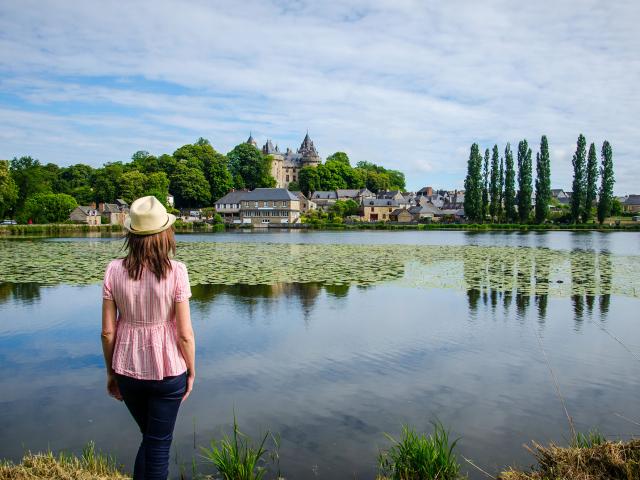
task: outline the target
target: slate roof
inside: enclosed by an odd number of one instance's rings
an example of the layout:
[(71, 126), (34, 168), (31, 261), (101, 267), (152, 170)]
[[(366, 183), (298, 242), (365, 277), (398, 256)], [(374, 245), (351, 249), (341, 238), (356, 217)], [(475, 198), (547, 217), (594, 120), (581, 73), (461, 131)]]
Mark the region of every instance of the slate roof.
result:
[(373, 198), (371, 199), (367, 199), (362, 202), (362, 205), (366, 207), (369, 206), (389, 206), (398, 207), (399, 203), (397, 200), (389, 199)]
[(390, 216), (391, 215), (396, 216), (403, 212), (411, 213), (410, 211), (405, 208), (398, 208), (391, 212)]
[(227, 194), (216, 201), (215, 204), (237, 204), (241, 202), (244, 198), (244, 197), (248, 192), (245, 190), (238, 190), (236, 191), (232, 191)]
[(337, 199), (337, 196), (335, 191), (314, 191), (311, 198), (312, 200), (319, 199)]
[(409, 212), (413, 214), (428, 214), (430, 213), (434, 215), (442, 215), (442, 210), (435, 206), (429, 203), (422, 205), (417, 205), (410, 208)]
[(342, 197), (354, 198), (358, 196), (358, 194), (362, 191), (359, 189), (338, 189), (337, 188), (336, 193), (339, 198)]
[(624, 201), (624, 205), (640, 205), (640, 195), (633, 194), (628, 196), (626, 200)]
[(244, 192), (245, 194), (241, 200), (275, 201), (280, 200), (299, 200), (299, 198), (288, 190), (284, 188), (257, 188), (252, 191), (248, 192)]

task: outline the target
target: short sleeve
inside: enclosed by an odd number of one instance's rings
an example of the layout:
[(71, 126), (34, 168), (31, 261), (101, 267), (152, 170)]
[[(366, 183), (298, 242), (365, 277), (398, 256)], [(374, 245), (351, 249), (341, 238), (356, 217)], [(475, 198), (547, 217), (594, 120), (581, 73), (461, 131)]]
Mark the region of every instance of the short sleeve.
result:
[(174, 300), (176, 302), (182, 302), (187, 300), (192, 296), (189, 281), (188, 273), (186, 267), (183, 263), (176, 263), (176, 284)]
[(103, 299), (109, 300), (113, 300), (112, 289), (111, 279), (112, 275), (111, 276), (112, 270), (112, 263), (109, 263), (105, 271), (104, 279), (103, 284), (102, 295)]

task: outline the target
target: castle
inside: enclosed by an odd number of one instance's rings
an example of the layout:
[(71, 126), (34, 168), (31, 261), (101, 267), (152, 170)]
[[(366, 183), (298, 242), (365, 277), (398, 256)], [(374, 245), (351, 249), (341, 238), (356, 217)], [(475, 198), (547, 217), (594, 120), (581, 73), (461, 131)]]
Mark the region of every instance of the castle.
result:
[[(267, 140), (261, 150), (263, 154), (272, 156), (271, 174), (276, 181), (276, 188), (288, 188), (290, 183), (294, 181), (297, 182), (300, 169), (307, 166), (316, 166), (320, 164), (322, 160), (307, 132), (299, 149), (295, 153), (288, 147), (284, 153), (280, 151), (277, 145), (274, 147), (271, 140)], [(257, 143), (251, 134), (246, 143), (250, 144), (257, 148)]]

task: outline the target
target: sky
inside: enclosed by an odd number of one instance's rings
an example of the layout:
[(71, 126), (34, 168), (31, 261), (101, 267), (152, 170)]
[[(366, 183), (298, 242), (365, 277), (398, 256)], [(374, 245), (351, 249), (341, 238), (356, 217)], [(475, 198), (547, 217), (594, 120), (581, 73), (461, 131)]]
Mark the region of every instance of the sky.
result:
[(603, 140), (611, 142), (616, 176), (615, 194), (640, 193), (639, 157), (640, 115), (640, 2), (575, 0), (499, 1), (356, 0), (348, 1), (258, 0), (228, 1), (93, 1), (3, 0), (0, 4), (0, 158), (28, 155), (61, 165), (84, 163), (96, 166), (113, 161), (126, 161), (140, 149), (159, 155), (204, 136), (223, 154), (252, 134), (261, 145), (269, 138), (281, 148), (298, 148), (307, 130), (322, 157), (344, 150), (353, 162), (365, 160), (405, 172), (409, 191), (428, 185), (448, 189), (463, 187), (470, 145), (476, 141), (483, 150), (497, 144), (502, 152), (509, 141), (515, 151), (520, 140), (527, 139), (535, 157), (542, 135), (548, 135), (551, 154), (553, 187), (571, 190), (572, 156), (580, 132), (600, 151)]

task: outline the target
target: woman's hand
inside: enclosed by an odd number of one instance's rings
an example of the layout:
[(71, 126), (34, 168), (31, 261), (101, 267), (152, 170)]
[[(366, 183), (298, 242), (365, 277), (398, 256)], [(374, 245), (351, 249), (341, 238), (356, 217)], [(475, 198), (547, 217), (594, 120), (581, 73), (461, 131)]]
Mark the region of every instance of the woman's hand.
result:
[(116, 376), (112, 374), (108, 374), (107, 379), (107, 390), (109, 395), (120, 401), (124, 400), (123, 399), (118, 386)]
[(188, 371), (187, 374), (187, 381), (186, 390), (184, 395), (181, 401), (185, 401), (191, 393), (195, 379), (195, 372)]

